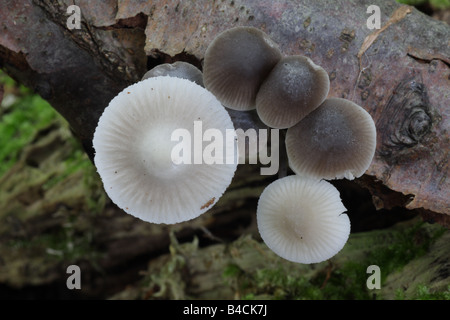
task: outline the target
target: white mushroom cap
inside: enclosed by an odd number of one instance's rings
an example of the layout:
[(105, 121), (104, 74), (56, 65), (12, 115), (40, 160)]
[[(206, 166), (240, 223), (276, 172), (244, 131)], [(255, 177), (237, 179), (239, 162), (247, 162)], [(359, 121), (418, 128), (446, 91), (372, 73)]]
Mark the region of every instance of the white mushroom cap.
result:
[[(230, 164), (224, 159), (223, 164), (206, 164), (204, 160), (199, 164), (187, 164), (174, 162), (172, 154), (175, 146), (180, 144), (182, 139), (172, 141), (172, 135), (176, 129), (187, 129), (192, 137), (191, 145), (195, 144), (194, 121), (202, 121), (202, 132), (211, 129), (220, 130), (225, 138), (226, 129), (234, 131), (233, 123), (225, 109), (212, 94), (200, 86), (188, 80), (170, 77), (156, 77), (147, 79), (132, 85), (125, 89), (112, 100), (102, 115), (94, 135), (93, 144), (96, 152), (94, 161), (108, 195), (115, 204), (126, 212), (147, 222), (171, 224), (189, 220), (197, 217), (217, 202), (230, 183), (237, 166), (237, 160)], [(224, 144), (223, 155), (236, 154), (236, 145)], [(196, 155), (192, 152), (191, 160)]]
[(255, 101), (258, 90), (262, 82), (282, 56), (281, 52), (276, 44), (270, 38), (267, 34), (260, 30), (252, 27), (236, 27), (227, 30), (218, 35), (207, 48), (204, 60), (203, 71), (205, 87), (213, 93), (226, 107), (236, 110), (250, 110), (255, 109)]
[(257, 211), (257, 223), (260, 234), (263, 240), (269, 248), (282, 258), (294, 262), (308, 264), (322, 262), (336, 255), (344, 246), (348, 239), (350, 232), (350, 220), (345, 213), (346, 209), (342, 203), (337, 189), (327, 181), (300, 177), (296, 175), (292, 175), (277, 180), (266, 187), (259, 199)]
[(153, 77), (162, 76), (169, 76), (173, 77), (186, 79), (192, 81), (201, 86), (204, 87), (203, 81), (203, 77), (202, 73), (198, 68), (191, 64), (186, 62), (180, 61), (172, 63), (166, 63), (158, 65), (145, 73), (142, 79), (143, 80)]
[(370, 114), (361, 107), (349, 100), (338, 98), (331, 98), (325, 100), (320, 106), (297, 124), (287, 130), (286, 139), (286, 148), (290, 167), (296, 174), (321, 179), (338, 179), (345, 178), (351, 180), (364, 174), (372, 162), (376, 147), (376, 127)]

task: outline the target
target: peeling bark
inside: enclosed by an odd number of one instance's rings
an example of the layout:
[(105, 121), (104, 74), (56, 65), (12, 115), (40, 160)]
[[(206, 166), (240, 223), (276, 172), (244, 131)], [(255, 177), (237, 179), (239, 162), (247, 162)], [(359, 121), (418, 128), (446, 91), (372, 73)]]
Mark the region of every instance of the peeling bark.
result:
[[(330, 97), (345, 97), (361, 105), (373, 116), (378, 129), (377, 151), (371, 166), (366, 174), (397, 194), (410, 200), (402, 204), (409, 209), (422, 209), (428, 212), (450, 214), (448, 172), (449, 84), (450, 30), (447, 24), (432, 19), (410, 7), (400, 5), (392, 1), (258, 1), (254, 0), (214, 1), (159, 1), (118, 0), (93, 1), (8, 0), (0, 3), (0, 66), (19, 81), (34, 89), (46, 99), (65, 117), (91, 157), (93, 153), (91, 141), (99, 116), (112, 98), (126, 86), (140, 79), (149, 66), (168, 61), (186, 60), (200, 67), (206, 47), (219, 32), (232, 27), (242, 25), (254, 26), (268, 33), (286, 55), (297, 54), (306, 55), (328, 72), (331, 82)], [(80, 6), (83, 18), (80, 30), (67, 30), (67, 6), (74, 3)], [(380, 6), (382, 28), (374, 31), (367, 28), (367, 7), (374, 4)]]

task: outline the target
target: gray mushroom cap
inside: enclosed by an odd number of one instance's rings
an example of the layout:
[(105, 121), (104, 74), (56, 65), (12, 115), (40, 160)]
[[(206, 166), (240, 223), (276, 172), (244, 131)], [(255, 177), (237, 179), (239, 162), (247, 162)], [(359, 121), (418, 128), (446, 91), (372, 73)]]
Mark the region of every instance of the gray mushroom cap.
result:
[(192, 81), (201, 86), (204, 87), (203, 81), (203, 77), (202, 73), (198, 68), (191, 64), (186, 62), (180, 61), (172, 63), (167, 63), (159, 65), (153, 68), (145, 73), (142, 79), (143, 80), (153, 77), (164, 76), (168, 76), (185, 79)]
[(345, 178), (350, 180), (363, 175), (372, 162), (376, 147), (376, 127), (370, 114), (358, 105), (348, 100), (340, 98), (331, 98), (325, 100), (320, 106), (297, 124), (287, 130), (286, 139), (286, 148), (290, 167), (296, 174), (321, 179), (338, 179)]
[(262, 84), (258, 92), (256, 100), (256, 108), (259, 116), (264, 123), (269, 126), (274, 128), (283, 129), (288, 128), (294, 125), (319, 106), (326, 98), (329, 91), (330, 83), (328, 75), (323, 68), (315, 64), (312, 60), (307, 57), (297, 55), (285, 57), (279, 61)]
[(275, 43), (261, 30), (251, 27), (237, 27), (227, 30), (218, 35), (207, 48), (204, 61), (203, 72), (205, 87), (215, 95), (223, 105), (231, 109), (238, 110), (248, 110), (255, 109), (255, 101), (258, 90), (262, 82), (282, 56), (281, 52)]

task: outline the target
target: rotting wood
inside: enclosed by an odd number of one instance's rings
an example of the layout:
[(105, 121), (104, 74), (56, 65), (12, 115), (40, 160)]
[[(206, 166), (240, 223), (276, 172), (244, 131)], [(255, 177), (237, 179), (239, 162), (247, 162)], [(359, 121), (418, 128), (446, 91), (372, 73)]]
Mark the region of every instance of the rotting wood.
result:
[[(364, 107), (372, 116), (379, 128), (377, 153), (367, 174), (380, 181), (388, 188), (399, 194), (412, 195), (412, 200), (405, 206), (409, 209), (421, 208), (439, 214), (449, 214), (448, 150), (449, 104), (449, 25), (436, 21), (412, 8), (400, 5), (392, 1), (360, 1), (357, 6), (347, 1), (317, 1), (313, 3), (294, 1), (193, 1), (177, 2), (160, 0), (149, 3), (133, 0), (92, 2), (84, 1), (79, 2), (83, 15), (82, 29), (69, 31), (65, 26), (67, 15), (64, 10), (72, 1), (25, 0), (15, 1), (7, 0), (0, 4), (1, 29), (0, 42), (1, 67), (18, 80), (39, 92), (65, 117), (91, 157), (93, 153), (91, 141), (99, 116), (112, 97), (126, 86), (138, 80), (149, 66), (168, 60), (189, 59), (200, 67), (206, 47), (218, 33), (228, 28), (240, 25), (254, 26), (268, 33), (279, 45), (284, 54), (304, 54), (323, 67), (332, 78), (330, 96), (348, 98)], [(367, 6), (376, 4), (380, 7), (383, 28), (375, 32), (366, 28)], [(398, 109), (389, 122), (393, 125), (402, 124), (401, 128), (386, 127), (387, 115), (394, 104)], [(393, 104), (397, 99), (397, 90), (403, 90), (409, 98), (401, 103)], [(416, 94), (419, 90), (422, 99), (417, 99)], [(349, 35), (343, 39), (342, 33)]]

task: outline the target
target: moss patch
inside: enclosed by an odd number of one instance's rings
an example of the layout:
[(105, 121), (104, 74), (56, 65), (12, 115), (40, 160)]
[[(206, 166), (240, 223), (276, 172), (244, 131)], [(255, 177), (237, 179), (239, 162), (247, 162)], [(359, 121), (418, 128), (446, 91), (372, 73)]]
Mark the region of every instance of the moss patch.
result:
[(0, 172), (0, 177), (17, 162), (22, 149), (32, 141), (38, 131), (49, 126), (53, 121), (59, 117), (56, 111), (44, 100), (37, 95), (32, 94), (29, 89), (16, 83), (0, 71), (0, 83), (4, 85), (5, 89), (5, 101), (0, 108)]
[[(336, 256), (327, 262), (308, 266), (298, 265), (297, 271), (283, 266), (287, 263), (280, 263), (278, 268), (264, 268), (248, 273), (234, 265), (230, 265), (225, 269), (224, 276), (228, 280), (233, 279), (243, 298), (248, 299), (265, 297), (272, 299), (340, 299), (363, 300), (371, 299), (400, 298), (396, 293), (397, 288), (385, 283), (390, 274), (398, 273), (403, 274), (404, 268), (415, 261), (420, 261), (420, 257), (431, 255), (430, 246), (435, 244), (447, 231), (444, 227), (430, 226), (423, 223), (418, 223), (414, 225), (402, 224), (398, 227), (391, 230), (374, 231), (350, 236), (349, 242), (345, 249)], [(384, 291), (368, 289), (366, 283), (369, 275), (366, 268), (371, 265), (376, 265), (380, 267), (381, 273), (381, 287), (387, 287)], [(441, 292), (434, 291), (429, 297), (448, 297), (447, 288), (441, 286)], [(444, 279), (445, 283), (450, 283), (448, 275)], [(408, 294), (404, 298), (410, 299), (415, 297)], [(429, 272), (430, 277), (436, 276), (434, 272)], [(428, 268), (429, 264), (424, 264), (422, 268)], [(423, 299), (428, 295), (422, 294)]]
[[(178, 244), (172, 245), (171, 254), (162, 256), (151, 261), (144, 280), (122, 292), (113, 298), (125, 299), (129, 297), (141, 299), (216, 299), (229, 299), (262, 300), (266, 299), (335, 300), (345, 299), (352, 300), (387, 299), (447, 299), (450, 280), (443, 270), (447, 269), (446, 260), (450, 254), (448, 237), (450, 232), (441, 226), (425, 224), (416, 220), (410, 220), (388, 229), (352, 234), (345, 248), (329, 261), (308, 265), (292, 263), (277, 256), (261, 242), (254, 239), (250, 236), (245, 236), (229, 244), (219, 244), (201, 248), (194, 243)], [(381, 289), (367, 289), (367, 279), (371, 274), (366, 272), (369, 265), (379, 265), (381, 272)], [(404, 282), (391, 279), (394, 274), (405, 275), (411, 288), (417, 296), (403, 290)], [(427, 274), (427, 279), (418, 278), (417, 273)], [(437, 254), (441, 260), (435, 260)]]
[(77, 140), (73, 137), (64, 119), (54, 111), (50, 105), (29, 90), (16, 84), (4, 75), (0, 73), (0, 81), (5, 84), (5, 97), (8, 95), (16, 97), (1, 108), (0, 135), (0, 283), (16, 287), (33, 284), (38, 285), (53, 281), (61, 276), (60, 265), (75, 262), (81, 259), (94, 263), (101, 253), (93, 245), (94, 222), (97, 214), (103, 210), (106, 198), (94, 166), (86, 156)]

